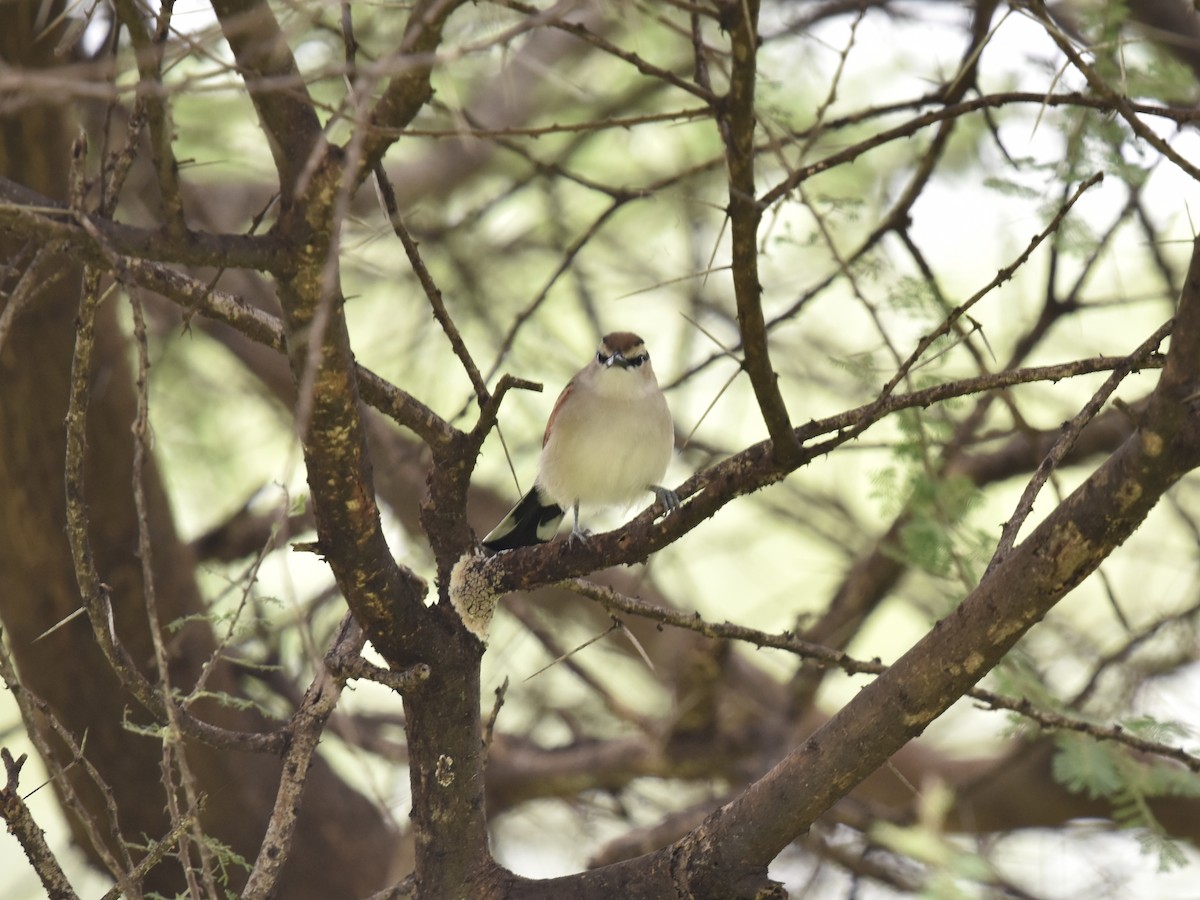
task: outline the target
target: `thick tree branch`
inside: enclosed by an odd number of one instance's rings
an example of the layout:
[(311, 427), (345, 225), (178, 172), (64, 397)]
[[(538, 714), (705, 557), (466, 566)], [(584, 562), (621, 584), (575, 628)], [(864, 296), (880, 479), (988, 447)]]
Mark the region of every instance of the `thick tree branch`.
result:
[[(788, 632), (773, 634), (726, 621), (721, 623), (708, 622), (695, 614), (655, 605), (636, 598), (627, 597), (605, 587), (580, 579), (570, 584), (574, 590), (598, 602), (610, 611), (647, 617), (664, 624), (689, 630), (713, 639), (741, 641), (760, 647), (769, 647), (786, 651), (823, 668), (836, 668), (848, 674), (881, 674), (888, 670), (888, 666), (876, 660), (855, 659), (840, 649), (817, 644)], [(971, 688), (965, 694), (990, 708), (1015, 712), (1046, 729), (1076, 731), (1098, 739), (1116, 742), (1142, 753), (1154, 755), (1177, 762), (1194, 772), (1200, 773), (1200, 757), (1178, 747), (1142, 738), (1120, 727), (1099, 725), (1094, 722), (1039, 708), (1027, 698), (1014, 698), (979, 688)]]
[[(774, 461), (769, 440), (752, 446), (692, 476), (677, 489), (685, 504), (660, 521), (658, 506), (652, 507), (622, 528), (590, 537), (588, 541), (517, 549), (488, 557), (480, 556), (463, 561), (461, 570), (466, 590), (497, 593), (531, 589), (612, 566), (636, 563), (683, 536), (738, 496), (745, 495), (784, 478), (790, 472)], [(1163, 363), (1152, 355), (1135, 358), (1099, 358), (1055, 366), (1027, 368), (955, 381), (911, 393), (893, 395), (822, 420), (815, 420), (795, 429), (796, 440), (803, 442), (832, 434), (823, 442), (802, 447), (800, 466), (844, 443), (851, 429), (858, 436), (866, 427), (899, 410), (925, 407), (947, 399), (1042, 380), (1054, 380), (1099, 371), (1108, 371), (1127, 364), (1150, 369)]]
[[(355, 365), (340, 301), (331, 304), (321, 333), (314, 326), (322, 305), (323, 265), (303, 267), (301, 278), (281, 283), (289, 359), (301, 396), (300, 428), (320, 547), (355, 615), (368, 631), (377, 648), (395, 665), (403, 667), (422, 662), (431, 643), (419, 638), (427, 622), (423, 599), (428, 588), (422, 578), (394, 561), (382, 531), (363, 430)], [(316, 371), (309, 371), (309, 358), (316, 358)], [(309, 343), (318, 337), (322, 342), (313, 348)]]
[[(222, 265), (263, 271), (286, 269), (290, 266), (289, 254), (285, 246), (273, 235), (239, 235), (186, 231), (175, 233), (162, 229), (141, 228), (98, 217), (88, 217), (91, 224), (113, 250), (124, 256), (196, 266)], [(0, 175), (0, 228), (45, 242), (62, 241), (85, 263), (107, 267), (105, 252), (97, 241), (80, 222), (79, 216), (64, 205)]]
[[(816, 621), (803, 627), (802, 636), (809, 642), (843, 649), (858, 632), (864, 620), (892, 590), (909, 568), (903, 558), (902, 535), (914, 519), (907, 508), (855, 563), (843, 578), (826, 609)], [(1019, 432), (993, 450), (962, 454), (948, 460), (942, 478), (967, 477), (974, 485), (981, 486), (1026, 473), (1039, 465), (1061, 434), (1058, 429), (1046, 432)], [(1093, 419), (1081, 433), (1063, 461), (1077, 463), (1102, 453), (1110, 453), (1129, 437), (1133, 427), (1128, 416), (1118, 409), (1110, 409)], [(822, 674), (801, 668), (793, 680), (793, 702), (802, 705), (810, 701)]]
[(382, 96), (371, 111), (368, 120), (370, 130), (365, 137), (353, 183), (360, 183), (371, 173), (396, 138), (398, 131), (406, 127), (433, 95), (430, 80), (434, 59), (433, 54), (441, 42), (443, 29), (450, 15), (463, 4), (466, 0), (418, 0), (409, 15), (402, 43), (389, 61), (400, 69), (390, 80)]
[[(660, 854), (642, 862), (637, 876), (621, 867), (604, 873), (603, 888), (610, 891), (629, 874), (631, 896), (655, 896), (649, 885), (659, 879), (731, 897), (755, 896), (762, 887), (766, 864), (824, 809), (894, 753), (991, 668), (1022, 634), (1136, 528), (1162, 492), (1200, 460), (1200, 442), (1195, 425), (1168, 411), (1160, 423), (1176, 432), (1170, 437), (1147, 427), (1124, 445), (1092, 479), (1041, 526), (957, 611), (819, 732), (737, 800), (711, 816), (703, 828), (680, 843), (669, 867)], [(1193, 273), (1182, 307), (1200, 307), (1200, 287)], [(867, 763), (847, 760), (845, 746), (872, 747)], [(763, 451), (750, 465), (761, 475), (770, 465)], [(529, 896), (551, 896), (555, 882), (539, 884)], [(1164, 374), (1163, 385), (1192, 383), (1183, 375), (1169, 380)], [(1173, 448), (1174, 458), (1159, 466), (1165, 447)], [(676, 514), (686, 516), (690, 505), (703, 502), (703, 492)], [(796, 797), (813, 798), (798, 815)], [(1024, 602), (1013, 607), (1012, 596), (1020, 596)], [(1188, 339), (1174, 349), (1190, 348)], [(672, 515), (659, 528), (672, 526)], [(745, 855), (730, 856), (730, 847)], [(1127, 479), (1140, 483), (1134, 490)]]
[[(320, 123), (288, 42), (266, 0), (213, 0), (213, 8), (220, 22), (223, 34), (231, 47), (268, 140), (279, 177), (281, 196), (286, 208), (303, 189), (306, 172), (316, 165), (323, 139)], [(271, 82), (285, 82), (287, 87), (276, 86)]]
[(1164, 492), (1200, 462), (1200, 421), (1182, 401), (1195, 384), (1200, 334), (1200, 244), (1198, 240), (1179, 308), (1176, 335), (1166, 368), (1139, 430), (1102, 467), (1043, 521), (950, 615), (769, 773), (675, 848), (690, 885), (730, 889), (729, 897), (750, 895), (736, 892), (738, 874), (760, 870), (832, 804), (913, 738), (998, 662), (1019, 638), (1090, 573), (1139, 526)]

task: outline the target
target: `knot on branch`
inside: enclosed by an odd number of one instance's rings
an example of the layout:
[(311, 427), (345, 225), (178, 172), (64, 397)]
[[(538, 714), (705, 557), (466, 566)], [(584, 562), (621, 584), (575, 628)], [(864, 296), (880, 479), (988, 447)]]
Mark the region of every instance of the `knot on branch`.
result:
[(495, 581), (483, 566), (487, 558), (478, 553), (463, 555), (452, 569), (449, 587), (449, 594), (452, 605), (466, 628), (482, 643), (486, 645), (492, 617), (499, 599)]
[(430, 666), (422, 662), (400, 670), (387, 669), (369, 662), (355, 652), (351, 654), (334, 654), (326, 661), (330, 672), (336, 679), (343, 682), (353, 679), (373, 681), (390, 688), (400, 694), (406, 694), (427, 680), (432, 672)]

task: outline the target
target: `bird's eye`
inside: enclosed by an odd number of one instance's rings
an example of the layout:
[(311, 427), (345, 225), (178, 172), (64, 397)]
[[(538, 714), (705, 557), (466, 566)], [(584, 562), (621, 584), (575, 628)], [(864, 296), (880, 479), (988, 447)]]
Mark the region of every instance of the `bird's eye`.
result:
[(639, 367), (648, 360), (648, 354), (642, 354), (637, 356), (627, 359), (627, 363), (628, 367)]
[(597, 356), (597, 362), (602, 365), (607, 365), (611, 359), (611, 355), (607, 355), (602, 351), (598, 351)]

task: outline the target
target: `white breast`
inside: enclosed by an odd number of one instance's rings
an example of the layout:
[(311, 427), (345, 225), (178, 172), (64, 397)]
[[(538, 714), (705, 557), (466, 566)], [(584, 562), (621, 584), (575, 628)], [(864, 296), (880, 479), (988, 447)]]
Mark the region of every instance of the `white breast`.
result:
[(538, 481), (545, 495), (566, 510), (578, 502), (584, 506), (629, 506), (643, 497), (650, 485), (660, 484), (673, 452), (673, 434), (669, 409), (651, 374), (634, 370), (612, 370), (603, 372), (595, 385), (576, 388), (576, 394), (562, 405), (542, 453)]

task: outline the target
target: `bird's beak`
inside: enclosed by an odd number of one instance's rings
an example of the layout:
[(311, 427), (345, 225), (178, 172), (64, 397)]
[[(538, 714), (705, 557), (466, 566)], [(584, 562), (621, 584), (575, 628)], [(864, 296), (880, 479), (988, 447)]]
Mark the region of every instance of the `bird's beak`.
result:
[(610, 367), (615, 365), (623, 369), (628, 368), (628, 362), (624, 356), (620, 353), (613, 353), (609, 358), (606, 365)]

